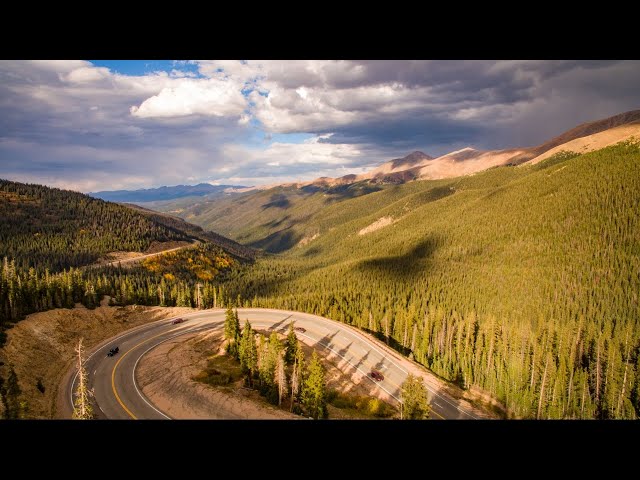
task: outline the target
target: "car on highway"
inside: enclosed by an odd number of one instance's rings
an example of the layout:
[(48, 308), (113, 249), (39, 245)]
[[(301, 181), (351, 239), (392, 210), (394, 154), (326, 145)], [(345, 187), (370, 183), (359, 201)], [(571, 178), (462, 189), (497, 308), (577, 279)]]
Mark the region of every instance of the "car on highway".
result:
[(382, 373), (377, 370), (372, 369), (369, 375), (372, 378), (376, 381), (383, 381), (384, 379), (384, 375), (383, 377)]
[(111, 357), (115, 355), (119, 352), (119, 347), (117, 346), (115, 347), (110, 349), (108, 353), (107, 354), (108, 357)]
[(183, 318), (179, 318), (175, 319), (172, 323), (173, 324), (177, 324), (181, 323), (185, 321)]
[(302, 327), (295, 327), (294, 330), (300, 333), (302, 333), (306, 332), (306, 329)]

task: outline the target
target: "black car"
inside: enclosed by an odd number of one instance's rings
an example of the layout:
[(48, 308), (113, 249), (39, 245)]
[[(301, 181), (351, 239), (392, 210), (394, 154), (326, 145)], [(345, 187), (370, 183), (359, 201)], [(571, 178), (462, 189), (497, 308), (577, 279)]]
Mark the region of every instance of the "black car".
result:
[(381, 372), (380, 372), (376, 370), (371, 370), (370, 374), (369, 374), (371, 378), (372, 378), (376, 381), (383, 381), (384, 379), (384, 377)]
[(115, 355), (119, 352), (119, 347), (116, 346), (116, 347), (110, 349), (108, 353), (107, 354), (108, 357), (111, 357)]

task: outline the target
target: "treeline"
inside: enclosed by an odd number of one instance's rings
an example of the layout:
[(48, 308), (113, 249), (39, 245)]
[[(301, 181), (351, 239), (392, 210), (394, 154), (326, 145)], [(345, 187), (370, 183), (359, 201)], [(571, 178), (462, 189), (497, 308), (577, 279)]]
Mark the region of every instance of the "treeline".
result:
[[(640, 417), (640, 149), (637, 144), (629, 142), (584, 155), (553, 158), (534, 167), (502, 167), (467, 178), (433, 182), (436, 188), (449, 187), (456, 193), (433, 200), (428, 182), (418, 182), (368, 196), (367, 204), (361, 198), (344, 202), (315, 221), (320, 233), (319, 239), (286, 255), (260, 260), (254, 267), (234, 273), (224, 285), (230, 297), (242, 296), (244, 306), (282, 308), (318, 314), (368, 330), (438, 374), (467, 388), (478, 386), (505, 404), (512, 416), (528, 418), (636, 418)], [(363, 236), (353, 234), (368, 223), (360, 219), (368, 206), (369, 223), (385, 213), (401, 219), (394, 225)], [(333, 231), (324, 231), (323, 218), (343, 218), (342, 223), (333, 223)]]
[(76, 267), (93, 263), (101, 256), (112, 251), (145, 251), (152, 243), (190, 239), (189, 235), (170, 225), (165, 225), (129, 208), (90, 197), (80, 193), (35, 185), (18, 183), (0, 179), (0, 256), (14, 259), (17, 268), (24, 271), (32, 267), (42, 273), (46, 268), (51, 272), (56, 272), (72, 267)]
[(217, 247), (206, 244), (169, 254), (171, 261), (154, 263), (152, 268), (143, 265), (131, 268), (121, 268), (114, 266), (85, 269), (71, 268), (58, 273), (50, 273), (47, 269), (42, 273), (31, 267), (24, 273), (17, 266), (15, 261), (4, 258), (0, 270), (0, 346), (6, 341), (6, 329), (29, 314), (57, 308), (73, 308), (77, 302), (91, 309), (96, 307), (105, 295), (111, 296), (111, 305), (138, 305), (181, 306), (197, 308), (211, 308), (232, 303), (220, 283), (225, 276), (238, 266), (238, 262)]

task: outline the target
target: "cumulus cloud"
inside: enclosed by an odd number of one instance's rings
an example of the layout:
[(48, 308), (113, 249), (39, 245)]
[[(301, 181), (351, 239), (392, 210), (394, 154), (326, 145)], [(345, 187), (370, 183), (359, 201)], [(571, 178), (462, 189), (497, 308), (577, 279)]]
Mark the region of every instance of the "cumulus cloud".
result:
[(174, 86), (163, 88), (160, 93), (145, 100), (139, 107), (133, 105), (130, 109), (131, 114), (139, 118), (170, 117), (200, 114), (220, 117), (227, 116), (238, 116), (243, 112), (246, 106), (245, 98), (239, 90), (234, 82), (214, 79), (204, 80), (190, 80), (186, 79)]

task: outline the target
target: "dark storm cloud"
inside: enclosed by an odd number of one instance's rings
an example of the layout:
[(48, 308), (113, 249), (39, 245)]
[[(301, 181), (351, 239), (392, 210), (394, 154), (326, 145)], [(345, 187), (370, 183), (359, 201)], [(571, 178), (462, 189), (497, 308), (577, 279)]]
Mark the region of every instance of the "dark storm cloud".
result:
[[(308, 132), (319, 133), (334, 132), (333, 136), (322, 141), (334, 143), (370, 143), (382, 146), (397, 145), (409, 149), (439, 145), (446, 150), (447, 145), (466, 143), (480, 148), (499, 148), (535, 145), (580, 123), (594, 120), (640, 107), (640, 62), (632, 61), (471, 61), (467, 62), (451, 61), (420, 62), (402, 61), (373, 61), (369, 62), (356, 62), (344, 71), (352, 72), (359, 69), (359, 75), (324, 74), (317, 77), (296, 75), (286, 79), (290, 88), (309, 87), (306, 95), (326, 111), (326, 116), (314, 116), (315, 111), (305, 112), (299, 99), (293, 96), (290, 104), (284, 99), (278, 106), (295, 112), (297, 121), (280, 123), (285, 131), (300, 129)], [(377, 101), (377, 93), (384, 93), (384, 86), (395, 86), (385, 105)], [(368, 89), (370, 102), (358, 94)], [(392, 110), (394, 102), (405, 106), (397, 111)], [(357, 116), (347, 114), (358, 111)]]

